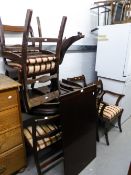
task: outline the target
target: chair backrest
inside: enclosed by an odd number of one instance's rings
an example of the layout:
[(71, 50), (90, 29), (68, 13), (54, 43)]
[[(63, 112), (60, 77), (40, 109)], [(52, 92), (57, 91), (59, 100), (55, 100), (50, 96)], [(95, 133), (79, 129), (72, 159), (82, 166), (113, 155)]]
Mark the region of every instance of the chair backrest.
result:
[[(41, 25), (39, 17), (36, 17), (37, 20), (38, 32), (39, 37), (42, 37), (42, 32)], [(42, 50), (42, 42), (39, 42), (39, 49)]]
[(62, 81), (60, 81), (60, 86), (61, 94), (64, 94), (68, 92), (80, 89), (87, 86), (85, 76), (83, 75), (79, 75), (81, 76), (77, 76), (65, 79), (62, 79)]
[[(0, 21), (0, 37), (1, 51), (3, 51), (7, 50), (8, 51), (21, 52), (22, 50), (21, 45), (22, 47), (22, 43), (18, 44), (19, 41), (17, 40), (18, 41), (14, 41), (18, 43), (14, 43), (11, 41), (12, 42), (11, 44), (9, 40), (9, 44), (4, 41), (6, 40), (5, 37), (6, 39), (5, 35), (8, 34), (9, 34), (9, 38), (11, 38), (12, 40), (13, 37), (18, 39), (18, 37), (16, 36), (20, 35), (22, 36), (23, 34), (25, 31), (26, 30), (27, 30), (26, 26), (22, 25), (24, 26), (16, 26), (10, 25), (6, 25), (2, 23), (1, 18)], [(34, 35), (32, 27), (31, 27), (29, 19), (31, 20), (32, 14), (32, 10), (28, 9), (27, 12), (26, 17), (26, 21), (29, 23), (29, 27), (28, 31), (29, 31), (31, 37), (35, 36)], [(21, 37), (21, 41), (22, 39), (22, 37)]]
[(96, 80), (96, 81), (92, 83), (96, 84), (97, 88), (97, 96), (100, 96), (103, 92), (103, 84), (101, 79), (98, 79), (100, 80)]
[(66, 79), (72, 82), (74, 82), (78, 84), (82, 87), (86, 87), (87, 86), (86, 79), (84, 75), (79, 75), (81, 76), (77, 76), (70, 78), (68, 78)]

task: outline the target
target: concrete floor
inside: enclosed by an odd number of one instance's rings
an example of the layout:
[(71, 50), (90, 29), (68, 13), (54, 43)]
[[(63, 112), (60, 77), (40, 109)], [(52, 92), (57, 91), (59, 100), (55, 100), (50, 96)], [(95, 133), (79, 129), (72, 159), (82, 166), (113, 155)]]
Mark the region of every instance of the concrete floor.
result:
[[(104, 137), (101, 137), (100, 141), (101, 142), (97, 143), (97, 155), (96, 159), (93, 160), (79, 175), (127, 175), (128, 170), (131, 159), (131, 118), (129, 118), (122, 126), (123, 131), (121, 134), (118, 129), (119, 128), (112, 128), (110, 132), (109, 131), (109, 136), (110, 146), (106, 146)], [(19, 175), (37, 175), (36, 169), (35, 166), (32, 155), (28, 160), (28, 166), (23, 173), (19, 173)], [(61, 163), (43, 175), (64, 175), (64, 171), (63, 164)]]

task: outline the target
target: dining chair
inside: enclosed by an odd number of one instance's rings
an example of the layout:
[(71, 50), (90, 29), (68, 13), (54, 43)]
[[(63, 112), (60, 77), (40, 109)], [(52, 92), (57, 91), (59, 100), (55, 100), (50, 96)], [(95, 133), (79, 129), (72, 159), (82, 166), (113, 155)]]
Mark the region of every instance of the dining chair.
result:
[[(20, 27), (21, 31), (23, 32), (22, 43), (20, 47), (15, 47), (15, 52), (12, 48), (12, 47), (7, 46), (6, 48), (5, 42), (4, 27), (1, 22), (0, 26), (1, 40), (1, 54), (3, 58), (11, 60), (10, 61), (10, 67), (12, 64), (12, 67), (17, 69), (18, 73), (19, 82), (22, 84), (21, 91), (22, 103), (24, 107), (25, 111), (28, 111), (33, 107), (44, 103), (59, 96), (59, 67), (60, 53), (62, 42), (63, 35), (67, 18), (67, 17), (63, 16), (57, 38), (51, 38), (33, 37), (29, 37), (30, 26), (32, 15), (32, 10), (28, 9), (27, 12), (25, 21), (25, 25)], [(51, 52), (46, 50), (39, 50), (39, 45), (37, 48), (35, 45), (40, 42), (45, 43), (51, 42), (56, 43), (56, 49), (54, 53)], [(50, 82), (51, 80), (51, 85), (47, 85), (47, 82)], [(9, 28), (13, 28), (10, 25)], [(43, 87), (39, 86), (43, 85)]]
[(57, 114), (48, 115), (39, 111), (39, 114), (29, 114), (31, 115), (31, 119), (29, 121), (25, 121), (23, 125), (24, 127), (24, 133), (26, 145), (30, 150), (33, 154), (34, 159), (37, 170), (37, 174), (40, 175), (44, 174), (46, 172), (52, 168), (56, 165), (61, 161), (63, 160), (62, 138), (61, 123), (60, 124), (61, 117), (59, 113)]
[[(109, 145), (108, 131), (111, 129), (112, 124), (116, 123), (117, 120), (119, 131), (122, 132), (121, 122), (122, 112), (123, 114), (123, 109), (119, 104), (120, 101), (124, 95), (114, 92), (106, 90), (103, 89), (103, 83), (101, 79), (95, 82), (95, 83), (97, 87), (96, 106), (98, 113), (98, 118), (97, 122), (99, 122), (100, 121), (103, 125), (104, 133), (106, 141), (106, 144)], [(107, 102), (108, 97), (109, 98), (113, 98), (112, 101), (113, 102)], [(106, 95), (106, 99), (105, 98)]]

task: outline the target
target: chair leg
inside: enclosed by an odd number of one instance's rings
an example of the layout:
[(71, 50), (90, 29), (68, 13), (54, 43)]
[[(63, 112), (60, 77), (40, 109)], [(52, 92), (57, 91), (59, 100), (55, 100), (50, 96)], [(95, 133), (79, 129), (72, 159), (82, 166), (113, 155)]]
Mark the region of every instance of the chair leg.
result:
[(34, 158), (35, 162), (38, 175), (42, 175), (41, 169), (38, 158), (37, 156), (39, 156), (35, 154), (38, 154), (34, 152)]
[(120, 132), (122, 132), (121, 123), (121, 119), (122, 113), (118, 118), (118, 125)]
[(99, 120), (97, 118), (96, 125), (96, 141), (99, 142), (99, 133), (98, 128), (99, 122), (98, 124)]
[(109, 125), (106, 121), (104, 124), (104, 131), (106, 142), (106, 143), (109, 147), (109, 145), (108, 132), (108, 125)]
[(97, 127), (96, 134), (96, 141), (99, 142), (99, 136), (98, 129)]

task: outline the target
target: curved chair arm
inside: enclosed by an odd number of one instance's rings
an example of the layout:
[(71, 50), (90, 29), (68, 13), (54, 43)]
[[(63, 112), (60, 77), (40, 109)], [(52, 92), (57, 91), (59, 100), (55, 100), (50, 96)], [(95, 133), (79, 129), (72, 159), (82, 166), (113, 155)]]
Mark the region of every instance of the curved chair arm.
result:
[(115, 105), (118, 106), (119, 102), (120, 102), (121, 98), (125, 96), (124, 94), (121, 94), (110, 91), (106, 90), (103, 90), (103, 93), (102, 98), (105, 94), (109, 94), (113, 96), (117, 97)]
[(78, 32), (78, 34), (74, 36), (67, 38), (68, 39), (65, 38), (62, 43), (60, 54), (60, 65), (63, 61), (63, 59), (66, 52), (71, 45), (75, 42), (81, 39), (82, 38), (84, 38), (84, 34), (83, 36), (82, 33)]

